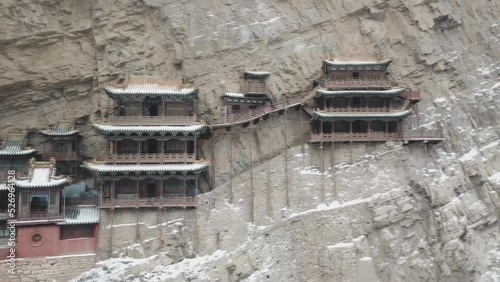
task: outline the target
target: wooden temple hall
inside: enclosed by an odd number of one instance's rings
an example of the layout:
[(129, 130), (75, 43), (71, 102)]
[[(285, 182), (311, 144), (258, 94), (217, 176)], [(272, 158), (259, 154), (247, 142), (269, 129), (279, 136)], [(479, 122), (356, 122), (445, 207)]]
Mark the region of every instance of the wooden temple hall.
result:
[(96, 175), (101, 187), (101, 208), (156, 207), (195, 207), (199, 186), (199, 175), (207, 171), (208, 163), (197, 159), (197, 139), (207, 130), (204, 122), (198, 121), (194, 112), (197, 89), (183, 84), (179, 81), (170, 81), (155, 77), (130, 77), (123, 84), (105, 86), (103, 89), (112, 101), (107, 121), (93, 125), (107, 140), (107, 151), (102, 160), (84, 163), (84, 167)]
[(406, 142), (419, 141), (425, 141), (438, 142), (442, 140), (442, 132), (438, 130), (417, 129), (411, 128), (411, 124), (405, 123), (405, 119), (413, 115), (418, 119), (418, 115), (414, 115), (416, 105), (421, 99), (420, 93), (409, 89), (399, 87), (389, 79), (389, 66), (392, 60), (376, 61), (328, 61), (323, 62), (324, 72), (324, 78), (320, 87), (316, 89), (315, 100), (316, 108), (311, 112), (312, 116), (311, 122), (312, 126), (311, 143), (332, 142), (355, 142), (401, 140)]
[(240, 92), (226, 92), (222, 97), (224, 104), (224, 114), (238, 114), (265, 105), (270, 102), (275, 103), (276, 99), (270, 89), (268, 82), (271, 73), (264, 71), (245, 71), (240, 86)]

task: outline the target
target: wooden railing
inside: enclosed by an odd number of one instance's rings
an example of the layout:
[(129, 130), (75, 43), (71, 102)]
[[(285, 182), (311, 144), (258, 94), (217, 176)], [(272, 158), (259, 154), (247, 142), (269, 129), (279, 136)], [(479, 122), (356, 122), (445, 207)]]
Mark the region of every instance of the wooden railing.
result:
[(64, 216), (62, 213), (36, 212), (29, 212), (28, 214), (20, 215), (16, 215), (15, 219), (19, 221), (32, 221), (51, 220), (59, 220), (64, 218)]
[(197, 123), (197, 118), (195, 114), (191, 116), (108, 116), (108, 122), (113, 124), (134, 125), (192, 125)]
[(268, 94), (269, 90), (266, 84), (259, 84), (249, 83), (245, 83), (241, 85), (241, 91), (242, 93), (251, 94)]
[(404, 92), (406, 93), (402, 96), (409, 100), (416, 101), (422, 100), (420, 90), (411, 90), (406, 92)]
[(411, 141), (413, 140), (417, 141), (424, 140), (433, 140), (440, 141), (444, 139), (443, 134), (442, 128), (439, 124), (437, 129), (427, 129), (423, 127), (422, 127), (415, 129), (403, 129), (402, 135), (402, 139), (407, 141)]
[(399, 140), (401, 135), (397, 132), (360, 132), (362, 133), (354, 132), (338, 132), (336, 133), (312, 133), (311, 136), (310, 142), (329, 142), (336, 141), (340, 142), (353, 141), (376, 141)]
[(252, 109), (244, 112), (232, 114), (227, 114), (221, 113), (210, 115), (206, 115), (199, 118), (204, 121), (209, 125), (213, 127), (222, 127), (241, 124), (249, 122), (269, 114), (275, 112), (287, 109), (301, 104), (314, 97), (315, 89), (313, 93), (308, 95), (304, 97), (299, 97), (291, 99), (281, 101), (276, 103), (263, 105), (255, 109)]
[(52, 152), (48, 151), (50, 152), (44, 152), (42, 156), (43, 156), (43, 158), (47, 160), (53, 157), (58, 161), (72, 161), (77, 160), (77, 153), (75, 152)]
[[(7, 173), (10, 169), (6, 170), (0, 171), (0, 182), (7, 182), (10, 175)], [(23, 171), (17, 170), (14, 168), (15, 169), (11, 169), (16, 171), (16, 179), (18, 180), (28, 176), (30, 174), (26, 171)]]
[(161, 206), (168, 207), (197, 207), (196, 197), (131, 197), (122, 199), (118, 198), (103, 198), (101, 204), (101, 208), (117, 208), (124, 207), (122, 208), (133, 207), (157, 207)]
[(159, 163), (157, 162), (166, 163), (172, 163), (193, 162), (195, 161), (195, 157), (194, 153), (142, 153), (140, 154), (115, 154), (106, 156), (106, 162), (123, 163)]
[(331, 89), (341, 89), (362, 88), (387, 88), (391, 87), (391, 81), (388, 79), (373, 80), (365, 79), (349, 79), (345, 80), (326, 80), (323, 87)]

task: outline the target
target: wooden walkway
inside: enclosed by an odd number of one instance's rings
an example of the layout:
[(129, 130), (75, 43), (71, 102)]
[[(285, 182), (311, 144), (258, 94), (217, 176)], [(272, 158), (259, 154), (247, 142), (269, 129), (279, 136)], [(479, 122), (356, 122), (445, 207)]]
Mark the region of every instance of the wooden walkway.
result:
[(271, 104), (267, 104), (257, 108), (245, 112), (234, 114), (222, 114), (224, 113), (209, 115), (199, 116), (199, 121), (204, 121), (209, 127), (214, 128), (220, 128), (227, 127), (249, 123), (266, 116), (272, 113), (281, 111), (298, 106), (302, 105), (314, 97), (317, 89), (313, 89), (306, 96), (289, 99), (275, 103)]

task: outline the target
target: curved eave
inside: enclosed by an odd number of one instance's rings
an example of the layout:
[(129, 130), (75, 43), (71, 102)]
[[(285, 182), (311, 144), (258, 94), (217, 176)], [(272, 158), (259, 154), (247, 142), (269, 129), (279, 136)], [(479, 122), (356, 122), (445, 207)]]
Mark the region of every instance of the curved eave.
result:
[(361, 113), (363, 112), (355, 113), (348, 113), (334, 112), (336, 113), (328, 112), (320, 112), (314, 111), (313, 120), (330, 120), (353, 119), (402, 119), (406, 117), (411, 114), (411, 110), (407, 110), (405, 111), (396, 112), (390, 113)]
[(330, 96), (395, 96), (400, 95), (405, 92), (406, 88), (396, 88), (398, 89), (382, 90), (345, 90), (333, 91), (325, 90), (321, 89), (317, 90), (315, 97)]
[(31, 183), (27, 181), (17, 181), (14, 185), (19, 188), (49, 188), (61, 186), (67, 184), (71, 182), (67, 179), (62, 179), (60, 180), (56, 180), (45, 183)]
[(79, 133), (79, 131), (78, 130), (74, 130), (65, 132), (62, 132), (50, 130), (44, 130), (39, 132), (42, 134), (48, 136), (55, 136), (53, 137), (62, 136), (69, 136), (74, 135)]
[(165, 135), (169, 134), (172, 135), (197, 135), (201, 134), (207, 129), (205, 124), (185, 126), (157, 126), (153, 125), (149, 126), (128, 126), (112, 125), (92, 124), (96, 129), (102, 133), (110, 135), (125, 134), (127, 135), (132, 134), (147, 134), (152, 135), (156, 134)]
[(34, 149), (27, 149), (23, 150), (17, 150), (13, 151), (9, 150), (0, 150), (0, 156), (24, 156), (36, 153), (36, 150)]
[(231, 98), (244, 98), (245, 96), (244, 94), (240, 93), (235, 93), (227, 92), (221, 97), (224, 98), (228, 97)]
[(110, 174), (135, 174), (139, 173), (154, 174), (158, 174), (160, 175), (167, 174), (184, 173), (182, 174), (192, 173), (196, 174), (207, 170), (209, 165), (206, 163), (184, 164), (125, 164), (121, 165), (107, 164), (103, 164), (88, 162), (83, 164), (83, 167), (92, 172), (103, 175)]
[(323, 63), (324, 65), (333, 66), (382, 66), (386, 67), (390, 64), (392, 63), (392, 59), (387, 59), (385, 60), (376, 62), (374, 61), (336, 61), (324, 60)]
[(168, 90), (140, 90), (130, 89), (132, 90), (117, 88), (107, 86), (102, 88), (110, 98), (118, 98), (122, 97), (126, 95), (159, 96), (177, 96), (187, 98), (195, 98), (197, 93), (198, 93), (198, 89), (194, 88), (184, 89), (182, 91)]
[(266, 71), (245, 71), (245, 76), (260, 77), (266, 77), (270, 76), (271, 73)]

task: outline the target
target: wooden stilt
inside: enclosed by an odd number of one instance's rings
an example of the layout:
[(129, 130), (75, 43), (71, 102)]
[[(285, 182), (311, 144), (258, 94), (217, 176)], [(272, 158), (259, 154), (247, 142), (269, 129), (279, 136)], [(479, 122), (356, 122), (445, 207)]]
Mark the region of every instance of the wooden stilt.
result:
[(251, 132), (250, 141), (250, 183), (251, 187), (250, 192), (251, 190), (250, 201), (250, 222), (254, 223), (254, 202), (255, 192), (253, 182), (253, 161), (252, 146), (253, 132), (249, 131)]
[(333, 186), (333, 195), (334, 199), (337, 199), (337, 180), (336, 176), (335, 159), (335, 149), (334, 142), (332, 142), (332, 168)]
[(285, 155), (285, 180), (286, 198), (286, 206), (287, 208), (290, 207), (289, 187), (288, 178), (288, 151), (287, 132), (287, 109), (285, 106), (284, 115), (285, 119), (284, 130), (284, 137), (285, 147), (284, 151)]
[(300, 113), (300, 119), (302, 140), (301, 145), (301, 152), (302, 156), (301, 169), (304, 169), (305, 163), (305, 142), (306, 142), (305, 138), (305, 134), (303, 122), (303, 110), (301, 109), (299, 109)]
[(139, 232), (140, 234), (139, 229), (139, 208), (136, 208), (136, 237), (135, 239), (138, 243), (140, 238)]
[(113, 240), (113, 221), (114, 209), (111, 209), (110, 212), (110, 229), (109, 246), (109, 258), (113, 257), (112, 256)]
[(216, 172), (215, 174), (216, 168), (215, 170), (216, 163), (214, 149), (214, 144), (215, 134), (212, 126), (211, 130), (212, 134), (211, 142), (211, 146), (212, 164), (212, 170), (213, 178), (212, 189), (215, 189), (216, 181)]
[(272, 218), (272, 210), (271, 197), (272, 189), (271, 185), (270, 168), (271, 155), (270, 151), (271, 143), (271, 137), (272, 136), (268, 135), (267, 158), (268, 158), (267, 165), (267, 203), (266, 201), (267, 214), (269, 218)]
[(233, 156), (233, 141), (234, 137), (233, 128), (231, 125), (230, 130), (230, 163), (229, 182), (229, 203), (232, 204), (234, 199), (232, 198), (234, 197), (233, 192), (233, 188), (232, 186), (234, 169)]
[(158, 254), (160, 254), (162, 250), (162, 225), (161, 216), (162, 208), (158, 208), (157, 213), (157, 224), (159, 233), (158, 236), (158, 245), (159, 243), (158, 250)]

